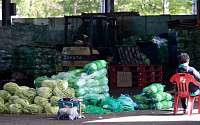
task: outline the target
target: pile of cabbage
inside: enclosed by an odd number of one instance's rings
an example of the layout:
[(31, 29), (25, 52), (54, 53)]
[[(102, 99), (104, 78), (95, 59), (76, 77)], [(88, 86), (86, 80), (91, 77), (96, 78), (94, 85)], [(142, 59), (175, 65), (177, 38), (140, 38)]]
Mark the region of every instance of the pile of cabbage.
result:
[(24, 113), (29, 114), (33, 114), (37, 113), (42, 114), (40, 113), (53, 114), (57, 114), (59, 108), (58, 104), (59, 100), (62, 96), (67, 96), (65, 95), (73, 96), (75, 93), (73, 88), (68, 87), (68, 82), (63, 80), (57, 80), (44, 80), (42, 83), (40, 88), (36, 89), (25, 86), (19, 86), (15, 83), (11, 82), (7, 83), (3, 86), (3, 90), (0, 90), (0, 113), (20, 114)]
[(139, 106), (139, 109), (168, 109), (172, 107), (173, 102), (171, 100), (173, 97), (170, 93), (164, 92), (164, 88), (165, 86), (159, 83), (155, 83), (153, 84), (152, 84), (144, 88), (143, 89), (141, 94), (135, 95), (134, 96), (134, 97), (136, 101)]
[[(83, 98), (83, 99), (89, 95), (93, 94), (97, 94), (106, 98), (110, 96), (109, 94), (108, 79), (106, 76), (107, 72), (106, 68), (107, 62), (104, 60), (98, 60), (92, 62), (85, 65), (83, 69), (77, 69), (66, 72), (61, 72), (57, 75), (50, 76), (51, 78), (44, 76), (39, 77), (34, 80), (34, 84), (35, 88), (30, 88), (26, 86), (19, 86), (15, 83), (11, 82), (5, 84), (2, 91), (0, 89), (0, 113), (5, 113), (18, 114), (27, 113), (34, 114), (36, 113), (57, 114), (59, 108), (58, 103), (60, 98), (64, 96), (71, 96), (74, 98)], [(83, 111), (86, 107), (83, 103), (81, 106)]]

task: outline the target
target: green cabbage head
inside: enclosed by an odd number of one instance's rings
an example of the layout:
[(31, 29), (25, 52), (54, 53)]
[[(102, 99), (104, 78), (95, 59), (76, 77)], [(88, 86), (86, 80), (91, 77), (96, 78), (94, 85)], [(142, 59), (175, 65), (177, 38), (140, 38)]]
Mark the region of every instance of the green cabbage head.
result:
[(59, 109), (59, 107), (57, 106), (53, 106), (49, 103), (45, 105), (45, 113), (50, 114), (57, 114), (57, 113)]
[(8, 83), (6, 83), (3, 87), (3, 89), (7, 91), (12, 94), (14, 94), (17, 89), (18, 91), (19, 87), (16, 83), (10, 82)]
[(19, 104), (10, 104), (8, 107), (8, 109), (9, 113), (14, 114), (21, 114), (22, 112), (23, 107)]
[(14, 104), (19, 104), (23, 106), (28, 105), (29, 105), (29, 104), (28, 100), (22, 99), (23, 98), (18, 98), (14, 100)]
[(0, 90), (0, 97), (1, 97), (5, 100), (3, 101), (7, 101), (10, 97), (11, 95), (8, 91), (4, 90)]
[(36, 96), (34, 100), (34, 103), (39, 105), (43, 107), (47, 104), (49, 100), (46, 98), (38, 96)]
[(39, 97), (40, 96), (48, 99), (49, 98), (52, 96), (52, 90), (48, 87), (39, 87), (41, 88), (37, 89), (37, 93)]
[(41, 113), (39, 114), (43, 113), (43, 108), (39, 105), (35, 104), (32, 104), (24, 106), (23, 111), (23, 112), (28, 114)]
[(52, 106), (58, 106), (58, 104), (57, 104), (59, 101), (60, 97), (56, 96), (52, 96), (50, 99), (50, 104), (51, 102)]

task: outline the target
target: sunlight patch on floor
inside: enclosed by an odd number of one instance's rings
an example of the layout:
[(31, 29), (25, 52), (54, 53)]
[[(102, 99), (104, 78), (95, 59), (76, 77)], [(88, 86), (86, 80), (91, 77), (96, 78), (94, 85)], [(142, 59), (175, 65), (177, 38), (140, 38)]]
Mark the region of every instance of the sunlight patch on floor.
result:
[(115, 118), (105, 119), (90, 121), (82, 122), (85, 123), (91, 123), (108, 122), (153, 122), (170, 121), (200, 121), (200, 114), (197, 114), (197, 111), (193, 111), (195, 112), (190, 116), (186, 115), (180, 115), (183, 112), (179, 112), (177, 113), (178, 115), (169, 115), (168, 112), (165, 116), (165, 114), (161, 115), (149, 115), (133, 116), (121, 117)]

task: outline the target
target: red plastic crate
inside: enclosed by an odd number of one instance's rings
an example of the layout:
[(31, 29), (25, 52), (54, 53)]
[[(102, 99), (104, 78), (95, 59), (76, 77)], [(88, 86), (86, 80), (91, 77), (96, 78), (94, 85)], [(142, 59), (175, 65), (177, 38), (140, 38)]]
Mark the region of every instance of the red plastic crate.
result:
[(117, 83), (115, 82), (110, 82), (109, 87), (112, 88), (117, 88)]
[(137, 78), (132, 78), (132, 82), (144, 83), (153, 82), (155, 81), (155, 77), (139, 77)]
[(160, 65), (154, 65), (152, 69), (152, 70), (157, 71), (162, 71), (162, 66)]
[(163, 81), (163, 77), (161, 76), (156, 76), (155, 78), (155, 82), (159, 81)]
[(117, 76), (117, 72), (110, 72), (110, 77), (111, 77), (114, 78), (112, 77), (116, 78)]
[(161, 71), (155, 71), (154, 74), (155, 72), (155, 76), (163, 76), (163, 72)]

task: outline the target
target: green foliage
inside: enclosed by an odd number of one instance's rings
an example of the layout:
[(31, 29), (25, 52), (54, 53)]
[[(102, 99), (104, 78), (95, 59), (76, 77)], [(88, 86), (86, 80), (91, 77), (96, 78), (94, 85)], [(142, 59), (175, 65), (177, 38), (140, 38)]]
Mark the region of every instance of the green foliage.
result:
[[(21, 16), (22, 17), (28, 17), (33, 18), (38, 17), (36, 18), (47, 17), (54, 17), (63, 16), (65, 15), (70, 16), (74, 15), (74, 12), (76, 12), (76, 15), (80, 15), (82, 13), (100, 13), (101, 11), (101, 0), (76, 0), (77, 1), (76, 8), (75, 7), (75, 0), (25, 0), (11, 0), (12, 3), (16, 3), (17, 5), (16, 10), (17, 8), (17, 15)], [(131, 12), (131, 11), (140, 13), (140, 15), (159, 15), (164, 13), (163, 1), (161, 0), (115, 0), (114, 7), (114, 11), (117, 12)], [(192, 2), (190, 1), (168, 1), (169, 5), (167, 9), (169, 9), (168, 14), (172, 15), (187, 14), (191, 14), (192, 12)], [(1, 5), (1, 0), (0, 3)]]

